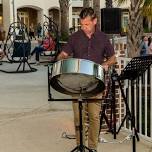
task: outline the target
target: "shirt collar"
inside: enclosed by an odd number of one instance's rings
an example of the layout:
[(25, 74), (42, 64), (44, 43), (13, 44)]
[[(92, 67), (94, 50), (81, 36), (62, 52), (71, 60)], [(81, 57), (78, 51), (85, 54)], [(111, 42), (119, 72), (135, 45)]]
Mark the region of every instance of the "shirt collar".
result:
[[(98, 29), (96, 26), (95, 31), (92, 35), (91, 38), (94, 37), (96, 37), (100, 30), (99, 31), (99, 27)], [(83, 35), (88, 38), (82, 29), (80, 30)]]
[[(91, 38), (96, 37), (98, 33), (100, 30), (97, 28), (96, 28), (94, 33), (92, 34)], [(82, 34), (83, 35), (87, 38), (89, 39), (82, 29), (80, 30)]]

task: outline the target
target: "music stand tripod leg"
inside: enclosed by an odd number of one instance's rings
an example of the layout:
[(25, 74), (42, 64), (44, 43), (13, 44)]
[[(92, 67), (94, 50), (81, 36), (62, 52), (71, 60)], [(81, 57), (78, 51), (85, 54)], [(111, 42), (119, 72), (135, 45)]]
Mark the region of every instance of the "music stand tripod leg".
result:
[[(106, 125), (107, 123), (108, 131), (113, 133), (112, 126), (108, 119), (107, 114), (106, 116), (106, 112), (107, 104), (106, 106), (107, 103), (105, 102), (109, 102), (107, 101), (104, 102), (106, 103), (103, 103), (103, 107), (101, 107), (102, 109), (100, 119), (100, 123), (99, 136), (102, 128), (103, 119), (104, 120), (105, 120)], [(106, 99), (105, 98), (105, 100), (106, 100)]]
[(79, 126), (80, 140), (80, 145), (79, 145), (72, 150), (71, 152), (76, 152), (74, 151), (78, 152), (77, 151), (81, 152), (85, 152), (85, 148), (86, 149), (91, 152), (91, 149), (90, 149), (83, 144), (83, 125), (82, 118), (83, 120), (82, 115), (83, 105), (82, 104), (83, 100), (82, 99), (78, 99), (79, 109), (79, 122), (80, 120)]
[(50, 74), (51, 74), (49, 69), (49, 65), (48, 67), (48, 76), (47, 74), (48, 78), (48, 101), (50, 101), (52, 97), (50, 86)]
[(117, 79), (118, 83), (121, 93), (122, 96), (124, 100), (124, 102), (126, 106), (126, 114), (123, 119), (117, 131), (117, 135), (121, 129), (121, 127), (122, 127), (124, 123), (128, 116), (131, 121), (131, 114), (127, 101), (127, 99), (124, 93), (121, 83), (119, 79)]
[[(121, 92), (123, 98), (126, 106), (126, 114), (123, 120), (122, 121), (122, 122), (117, 132), (117, 134), (118, 134), (121, 128), (127, 117), (128, 117), (131, 122), (132, 126), (134, 127), (135, 135), (137, 139), (137, 141), (139, 141), (139, 137), (137, 133), (137, 130), (135, 128), (135, 120), (134, 105), (134, 89), (132, 86), (131, 90), (131, 94), (132, 100), (131, 98), (132, 104), (132, 115), (130, 110), (129, 107), (127, 100), (127, 97), (126, 99), (121, 83), (119, 79), (118, 82)], [(131, 83), (133, 83), (132, 80)], [(133, 86), (133, 84), (130, 85)]]
[(134, 94), (134, 83), (132, 79), (131, 81), (131, 114), (132, 112), (131, 118), (131, 122), (132, 136), (132, 148), (133, 152), (136, 152), (136, 138), (135, 137), (137, 136), (137, 141), (139, 138), (137, 135), (137, 134), (135, 127), (135, 109)]
[(116, 87), (115, 84), (115, 80), (116, 82), (115, 76), (114, 78), (112, 73), (111, 77), (112, 81), (112, 96), (111, 109), (113, 117), (113, 131), (114, 139), (116, 139), (116, 133), (117, 135), (116, 128), (116, 101), (115, 97), (116, 99), (115, 92)]
[(120, 80), (118, 78), (118, 82), (121, 92), (122, 95), (126, 106), (126, 114), (117, 132), (117, 134), (118, 134), (123, 124), (127, 117), (128, 116), (129, 116), (129, 120), (131, 121), (132, 137), (132, 151), (135, 152), (136, 152), (136, 137), (138, 142), (139, 141), (139, 137), (137, 133), (137, 131), (135, 127), (135, 110), (134, 112), (135, 108), (134, 110), (135, 105), (133, 104), (135, 104), (134, 101), (134, 93), (133, 80), (131, 80), (131, 105), (132, 103), (131, 107), (131, 111), (130, 112), (129, 106), (127, 102), (127, 98), (125, 96)]
[[(50, 85), (50, 80), (52, 75), (53, 63), (49, 63), (51, 64), (49, 65), (48, 64), (48, 72), (47, 70), (48, 74), (47, 76), (48, 80), (48, 101), (51, 101), (52, 97), (52, 95), (50, 87), (51, 83)], [(51, 67), (50, 69), (49, 66)]]

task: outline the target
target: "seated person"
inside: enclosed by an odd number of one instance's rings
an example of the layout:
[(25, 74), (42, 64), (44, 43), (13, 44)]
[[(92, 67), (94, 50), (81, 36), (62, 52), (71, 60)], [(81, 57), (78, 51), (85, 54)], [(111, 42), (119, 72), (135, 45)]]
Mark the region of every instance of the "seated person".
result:
[(53, 51), (55, 48), (55, 43), (49, 31), (48, 33), (47, 31), (45, 39), (42, 41), (38, 41), (39, 45), (35, 47), (31, 53), (31, 57), (35, 52), (36, 54), (36, 64), (39, 64), (39, 57), (40, 53), (42, 53), (44, 51)]
[(141, 45), (140, 46), (141, 50), (140, 51), (140, 56), (144, 56), (148, 54), (148, 37), (146, 36), (145, 35), (142, 39)]
[(2, 60), (5, 55), (3, 51), (2, 50), (1, 48), (0, 51), (0, 60)]

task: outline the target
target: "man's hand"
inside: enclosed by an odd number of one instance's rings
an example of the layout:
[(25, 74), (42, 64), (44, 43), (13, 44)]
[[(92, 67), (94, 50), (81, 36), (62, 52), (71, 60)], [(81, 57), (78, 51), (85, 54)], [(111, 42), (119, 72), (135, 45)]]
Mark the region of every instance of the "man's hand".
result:
[(62, 51), (61, 52), (57, 57), (57, 60), (65, 59), (68, 58), (68, 54), (66, 52)]
[(116, 56), (114, 55), (108, 59), (107, 58), (107, 62), (106, 60), (103, 64), (102, 62), (102, 67), (104, 68), (105, 72), (107, 72), (109, 68), (110, 67), (116, 63)]
[(107, 64), (102, 64), (102, 66), (106, 73), (108, 71), (109, 67)]

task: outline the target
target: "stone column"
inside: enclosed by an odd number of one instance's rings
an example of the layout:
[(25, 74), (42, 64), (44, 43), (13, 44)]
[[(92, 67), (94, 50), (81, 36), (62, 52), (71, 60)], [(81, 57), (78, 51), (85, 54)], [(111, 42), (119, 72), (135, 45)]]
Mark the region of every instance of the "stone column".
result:
[(10, 25), (11, 21), (13, 21), (12, 5), (12, 0), (3, 0), (3, 8), (6, 8), (4, 9), (3, 10), (3, 23), (4, 29), (6, 32), (6, 34)]
[(69, 28), (73, 27), (72, 26), (72, 0), (70, 0), (69, 5), (70, 3), (69, 8)]

